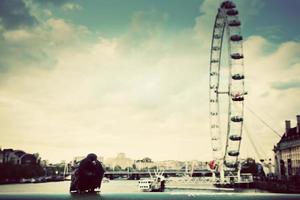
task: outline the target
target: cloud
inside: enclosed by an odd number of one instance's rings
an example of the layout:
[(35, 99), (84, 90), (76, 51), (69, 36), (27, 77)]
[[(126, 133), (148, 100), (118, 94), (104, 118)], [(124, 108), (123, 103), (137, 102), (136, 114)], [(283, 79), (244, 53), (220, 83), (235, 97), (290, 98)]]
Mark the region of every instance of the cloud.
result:
[(33, 0), (31, 1), (42, 6), (47, 6), (52, 5), (57, 6), (61, 6), (67, 2), (71, 0)]
[[(208, 84), (210, 43), (211, 32), (218, 2), (205, 1), (201, 16), (196, 21), (195, 27), (171, 33), (166, 29), (167, 14), (155, 11), (137, 12), (133, 15), (128, 31), (116, 37), (106, 37), (93, 33), (85, 27), (51, 16), (35, 26), (2, 31), (2, 44), (0, 48), (2, 57), (0, 65), (7, 69), (1, 74), (0, 95), (0, 116), (1, 140), (4, 145), (16, 148), (23, 148), (31, 152), (40, 152), (42, 157), (52, 160), (71, 159), (76, 155), (85, 154), (89, 151), (99, 152), (106, 158), (120, 152), (126, 152), (130, 157), (137, 158), (149, 155), (155, 160), (170, 159), (196, 159), (207, 160), (211, 159), (208, 111)], [(278, 45), (272, 43), (266, 38), (255, 35), (246, 39), (244, 43), (246, 88), (249, 93), (246, 99), (246, 105), (259, 114), (277, 130), (284, 129), (280, 125), (286, 117), (292, 117), (299, 108), (296, 98), (300, 95), (299, 89), (295, 88), (293, 93), (283, 90), (272, 90), (272, 83), (281, 81), (299, 80), (299, 62), (297, 58), (299, 46), (298, 42), (289, 42)], [(265, 150), (270, 151), (278, 138), (271, 136), (267, 129), (245, 109), (245, 123), (254, 137), (259, 136)], [(244, 139), (242, 157), (247, 156), (248, 143)], [(223, 120), (223, 134), (226, 130), (227, 121)], [(225, 96), (221, 106), (227, 107)], [(53, 153), (53, 150), (62, 152), (59, 156)], [(144, 148), (154, 145), (158, 148)], [(222, 116), (227, 114), (223, 108)], [(227, 72), (224, 66), (222, 72)]]
[(284, 28), (278, 25), (273, 25), (271, 26), (266, 26), (257, 28), (257, 31), (263, 33), (261, 34), (270, 36), (267, 38), (275, 40), (282, 39), (281, 37), (285, 34), (286, 30), (282, 29)]
[(79, 4), (71, 3), (67, 3), (63, 5), (62, 4), (62, 9), (65, 11), (72, 11), (81, 10), (82, 8)]
[(195, 24), (194, 29), (196, 33), (196, 37), (198, 37), (201, 41), (206, 43), (206, 47), (209, 47), (210, 43), (211, 36), (215, 19), (218, 9), (218, 8), (222, 1), (221, 0), (213, 1), (206, 0), (201, 4), (200, 9), (201, 15), (195, 19), (196, 23)]
[(35, 25), (37, 22), (36, 18), (33, 16), (31, 14), (28, 7), (27, 8), (25, 4), (23, 1), (19, 0), (2, 0), (0, 3), (0, 13), (1, 23), (4, 27), (5, 28), (10, 30), (15, 29), (21, 27), (28, 27)]
[[(216, 0), (214, 1), (208, 0), (204, 0), (200, 7), (200, 16), (198, 16), (195, 20), (195, 24), (194, 29), (196, 33), (195, 37), (197, 37), (204, 43), (205, 43), (207, 48), (209, 48), (211, 40), (211, 37), (215, 20), (215, 18), (221, 3), (224, 1), (220, 0)], [(237, 10), (241, 13), (242, 13), (239, 17), (242, 22), (242, 26), (252, 17), (259, 14), (259, 12), (263, 9), (264, 5), (264, 2), (259, 0), (254, 0), (250, 2), (251, 3), (244, 1), (236, 1)]]
[(259, 15), (262, 10), (265, 6), (265, 1), (255, 0), (254, 0), (250, 2), (246, 2), (242, 0), (236, 2), (237, 6), (237, 8), (242, 14), (242, 21), (244, 22), (251, 18), (251, 17)]
[[(136, 152), (146, 144), (145, 137), (152, 135), (154, 139), (147, 142), (156, 142), (162, 146), (171, 136), (178, 135), (177, 141), (170, 147), (178, 159), (187, 152), (179, 151), (178, 146), (186, 146), (182, 143), (187, 134), (198, 138), (205, 137), (198, 134), (200, 125), (194, 121), (201, 121), (201, 108), (193, 103), (198, 102), (206, 103), (205, 98), (201, 97), (202, 92), (197, 85), (201, 85), (201, 77), (206, 76), (206, 72), (202, 74), (201, 61), (193, 59), (199, 56), (199, 47), (195, 41), (180, 41), (184, 38), (190, 38), (189, 32), (165, 38), (163, 21), (165, 17), (163, 13), (139, 13), (133, 16), (131, 29), (120, 38), (105, 38), (101, 37), (90, 42), (86, 38), (85, 29), (60, 19), (52, 18), (34, 28), (11, 31), (6, 31), (3, 35), (6, 46), (10, 46), (10, 53), (18, 47), (21, 51), (26, 49), (24, 56), (12, 60), (8, 53), (5, 60), (10, 67), (10, 71), (3, 76), (0, 88), (2, 99), (2, 118), (7, 114), (13, 123), (19, 125), (14, 127), (9, 124), (3, 127), (12, 137), (0, 136), (10, 144), (16, 144), (14, 137), (18, 135), (20, 140), (27, 141), (24, 145), (46, 140), (50, 137), (55, 140), (55, 144), (63, 143), (68, 138), (77, 145), (79, 141), (86, 141), (88, 146), (93, 141), (98, 141), (99, 149), (106, 148), (105, 152), (110, 152), (110, 156), (119, 151), (125, 151), (136, 157), (142, 155)], [(129, 138), (134, 138), (133, 142), (127, 141), (133, 145), (123, 144)], [(43, 149), (41, 153), (49, 155), (48, 149)], [(119, 139), (106, 139), (110, 134)], [(38, 59), (30, 58), (26, 55), (38, 56)], [(44, 69), (42, 65), (48, 65), (49, 69)], [(33, 151), (37, 146), (29, 147)], [(189, 157), (198, 157), (193, 154)], [(193, 140), (194, 146), (198, 144)], [(17, 80), (17, 84), (12, 84)], [(157, 136), (160, 140), (156, 141)], [(24, 133), (28, 136), (19, 133)]]
[(151, 43), (160, 38), (163, 36), (165, 25), (168, 19), (168, 15), (154, 10), (150, 10), (152, 11), (140, 11), (133, 13), (133, 15), (130, 22), (128, 31), (121, 36), (121, 39), (123, 43), (122, 45), (130, 44), (125, 48), (129, 48), (133, 49), (142, 45), (148, 44), (148, 40), (150, 44)]
[(265, 150), (270, 155), (272, 155), (271, 149), (273, 145), (279, 141), (279, 138), (256, 117), (251, 112), (247, 111), (247, 106), (251, 109), (274, 129), (280, 133), (284, 133), (284, 120), (294, 118), (298, 113), (300, 108), (297, 99), (300, 94), (298, 78), (300, 74), (299, 65), (300, 67), (299, 51), (300, 47), (300, 43), (292, 41), (275, 44), (266, 38), (259, 36), (251, 36), (244, 43), (245, 67), (246, 79), (246, 89), (249, 93), (246, 97), (245, 117), (246, 121), (245, 124), (248, 124), (248, 130), (253, 136), (258, 135), (260, 136), (260, 142), (262, 146), (265, 146)]
[[(28, 69), (34, 67), (48, 69), (52, 69), (56, 60), (56, 56), (71, 46), (73, 48), (81, 43), (81, 39), (89, 36), (89, 32), (87, 28), (83, 26), (68, 23), (61, 19), (51, 18), (41, 24), (30, 28), (21, 28), (13, 30), (7, 30), (2, 33), (2, 45), (0, 49), (2, 56), (0, 64), (6, 68), (6, 72), (15, 70)], [(15, 55), (13, 60), (10, 55)]]
[(273, 82), (271, 85), (272, 88), (278, 90), (282, 90), (295, 89), (300, 88), (300, 81), (298, 80), (290, 80), (292, 81), (282, 82)]

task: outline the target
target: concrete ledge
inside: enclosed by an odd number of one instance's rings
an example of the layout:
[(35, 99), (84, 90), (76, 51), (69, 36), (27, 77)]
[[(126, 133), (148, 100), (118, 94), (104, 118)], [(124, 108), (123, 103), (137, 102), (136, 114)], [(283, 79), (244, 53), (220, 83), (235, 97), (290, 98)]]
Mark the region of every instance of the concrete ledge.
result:
[(281, 194), (259, 193), (213, 193), (209, 194), (201, 193), (148, 193), (142, 193), (124, 194), (86, 194), (82, 195), (58, 194), (0, 194), (0, 200), (156, 200), (154, 199), (161, 200), (221, 200), (245, 200), (243, 199), (252, 200), (300, 200), (300, 194)]

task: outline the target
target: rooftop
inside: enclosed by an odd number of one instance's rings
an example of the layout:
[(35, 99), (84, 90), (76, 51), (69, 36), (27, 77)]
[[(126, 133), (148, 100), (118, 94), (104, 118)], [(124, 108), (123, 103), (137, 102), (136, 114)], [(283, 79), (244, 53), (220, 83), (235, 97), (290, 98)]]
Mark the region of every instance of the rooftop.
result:
[(295, 128), (290, 128), (287, 133), (282, 136), (280, 140), (274, 148), (274, 151), (279, 150), (287, 149), (300, 146), (300, 133), (298, 132), (297, 131), (297, 127), (293, 127)]
[(297, 131), (297, 127), (293, 127), (295, 128), (290, 128), (287, 133), (288, 134), (284, 134), (281, 138), (280, 142), (278, 143), (282, 142), (297, 139), (295, 138), (300, 138), (300, 133), (298, 132)]

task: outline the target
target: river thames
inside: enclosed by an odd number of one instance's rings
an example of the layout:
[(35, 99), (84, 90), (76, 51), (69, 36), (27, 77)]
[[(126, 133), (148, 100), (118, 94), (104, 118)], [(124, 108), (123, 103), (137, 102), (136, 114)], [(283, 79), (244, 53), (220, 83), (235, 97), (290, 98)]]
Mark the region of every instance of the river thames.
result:
[(212, 190), (192, 190), (166, 189), (165, 192), (160, 193), (138, 192), (138, 181), (117, 180), (113, 180), (108, 183), (102, 183), (101, 194), (83, 195), (69, 195), (69, 181), (59, 182), (42, 183), (16, 184), (0, 185), (0, 199), (12, 200), (13, 199), (89, 199), (158, 199), (169, 200), (184, 199), (201, 199), (210, 200), (216, 199), (227, 200), (231, 199), (236, 200), (245, 199), (249, 200), (254, 199), (271, 199), (294, 200), (300, 200), (300, 195), (296, 194), (275, 194), (253, 189), (249, 190), (230, 191)]

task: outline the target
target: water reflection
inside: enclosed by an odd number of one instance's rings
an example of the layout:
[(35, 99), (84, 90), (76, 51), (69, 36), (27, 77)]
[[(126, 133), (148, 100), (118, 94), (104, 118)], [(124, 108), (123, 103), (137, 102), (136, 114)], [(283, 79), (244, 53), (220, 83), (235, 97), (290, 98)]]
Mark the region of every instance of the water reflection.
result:
[(278, 194), (264, 193), (259, 190), (239, 190), (239, 192), (229, 192), (210, 190), (167, 190), (162, 193), (146, 193), (138, 192), (138, 181), (113, 180), (108, 183), (103, 183), (100, 194), (97, 193), (80, 195), (76, 194), (68, 194), (70, 181), (60, 182), (29, 184), (20, 184), (0, 185), (0, 200), (4, 199), (8, 200), (17, 199), (45, 199), (43, 200), (52, 199), (61, 199), (94, 200), (92, 199), (101, 200), (131, 200), (135, 199), (148, 200), (152, 199), (167, 200), (172, 200), (203, 199), (207, 200), (212, 199), (216, 199), (229, 200), (238, 199), (236, 200), (245, 199), (249, 200), (254, 199), (273, 199), (298, 200), (300, 199), (300, 195)]

